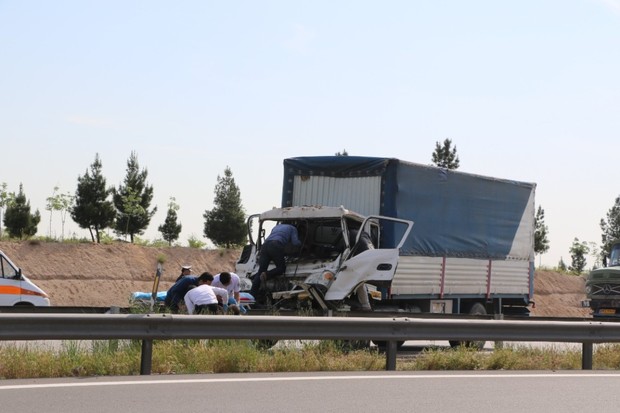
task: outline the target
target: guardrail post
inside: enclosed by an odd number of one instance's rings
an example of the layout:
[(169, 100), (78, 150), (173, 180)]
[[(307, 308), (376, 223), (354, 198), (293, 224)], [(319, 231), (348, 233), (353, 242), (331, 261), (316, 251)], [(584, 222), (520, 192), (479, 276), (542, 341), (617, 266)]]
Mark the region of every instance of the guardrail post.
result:
[(153, 341), (150, 339), (142, 339), (141, 359), (140, 374), (143, 375), (151, 375), (152, 365), (152, 355)]
[(391, 340), (386, 343), (386, 371), (392, 371), (396, 370), (397, 343), (397, 341)]
[[(504, 346), (504, 342), (502, 341), (495, 341), (494, 345), (494, 349), (502, 349)], [(504, 314), (502, 313), (498, 314), (494, 314), (494, 319), (497, 320), (503, 320), (504, 318)]]
[(585, 370), (592, 370), (593, 366), (593, 343), (591, 342), (583, 342), (582, 345), (582, 369)]

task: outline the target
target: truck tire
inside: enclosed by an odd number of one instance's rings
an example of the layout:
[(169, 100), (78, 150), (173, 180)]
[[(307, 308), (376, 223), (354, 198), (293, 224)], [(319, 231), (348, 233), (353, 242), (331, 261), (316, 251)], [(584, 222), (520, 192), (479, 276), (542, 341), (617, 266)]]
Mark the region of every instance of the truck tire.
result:
[[(385, 341), (377, 341), (373, 340), (372, 342), (382, 351), (386, 351), (385, 350), (387, 346), (387, 342)], [(399, 349), (404, 345), (405, 341), (397, 341), (397, 349)]]
[[(463, 346), (474, 349), (481, 350), (484, 348), (486, 341), (463, 341), (451, 340), (449, 341), (451, 348), (457, 348)], [(485, 306), (482, 303), (476, 302), (469, 308), (468, 314), (473, 315), (486, 315), (487, 313)]]
[(278, 343), (278, 339), (256, 339), (251, 341), (257, 350), (268, 350), (270, 349)]

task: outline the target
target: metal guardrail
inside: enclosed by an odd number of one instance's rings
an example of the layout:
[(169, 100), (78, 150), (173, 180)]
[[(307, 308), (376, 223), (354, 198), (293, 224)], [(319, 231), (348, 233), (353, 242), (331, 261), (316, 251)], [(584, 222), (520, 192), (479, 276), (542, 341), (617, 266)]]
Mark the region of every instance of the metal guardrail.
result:
[(118, 313), (127, 314), (132, 310), (128, 307), (119, 307), (113, 306), (109, 307), (75, 306), (0, 306), (0, 313), (9, 313), (13, 314), (17, 313), (24, 314), (53, 314), (58, 313), (81, 314), (102, 314), (109, 313), (120, 314)]
[(206, 316), (157, 314), (0, 314), (0, 340), (138, 339), (142, 341), (141, 374), (151, 374), (152, 340), (185, 339), (234, 339), (283, 340), (296, 339), (369, 340), (386, 342), (386, 370), (396, 370), (396, 347), (399, 341), (418, 340), (568, 342), (583, 344), (582, 369), (592, 369), (592, 355), (593, 343), (605, 343), (620, 342), (620, 323), (590, 320), (586, 321), (532, 321), (399, 318), (263, 316), (244, 317), (234, 316)]

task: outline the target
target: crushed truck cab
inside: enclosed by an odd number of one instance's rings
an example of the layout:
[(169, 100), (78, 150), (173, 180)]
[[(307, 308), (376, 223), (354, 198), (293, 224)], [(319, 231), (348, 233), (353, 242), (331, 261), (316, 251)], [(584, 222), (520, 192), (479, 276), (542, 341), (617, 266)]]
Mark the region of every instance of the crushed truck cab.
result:
[(285, 274), (267, 280), (263, 283), (266, 303), (276, 308), (338, 310), (369, 308), (369, 295), (376, 299), (381, 299), (381, 291), (387, 291), (394, 277), (398, 263), (399, 251), (412, 228), (413, 221), (376, 215), (365, 216), (341, 207), (304, 206), (300, 207), (275, 208), (258, 215), (251, 216), (248, 220), (249, 243), (244, 249), (236, 267), (236, 273), (250, 280), (258, 270), (258, 256), (270, 229), (278, 223), (292, 224), (298, 229), (301, 247), (288, 251)]

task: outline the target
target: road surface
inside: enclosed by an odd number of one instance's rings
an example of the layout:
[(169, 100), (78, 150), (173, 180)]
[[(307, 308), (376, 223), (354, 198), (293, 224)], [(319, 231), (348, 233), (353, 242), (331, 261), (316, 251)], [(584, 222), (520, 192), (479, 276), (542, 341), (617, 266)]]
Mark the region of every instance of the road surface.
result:
[(238, 374), (114, 377), (24, 380), (6, 380), (0, 382), (0, 398), (3, 412), (36, 412), (55, 413), (78, 412), (124, 413), (183, 412), (265, 412), (275, 413), (336, 412), (341, 413), (356, 412), (500, 412), (504, 413), (543, 412), (575, 412), (594, 411), (598, 413), (617, 412), (617, 390), (620, 386), (620, 372), (371, 372), (315, 373)]

